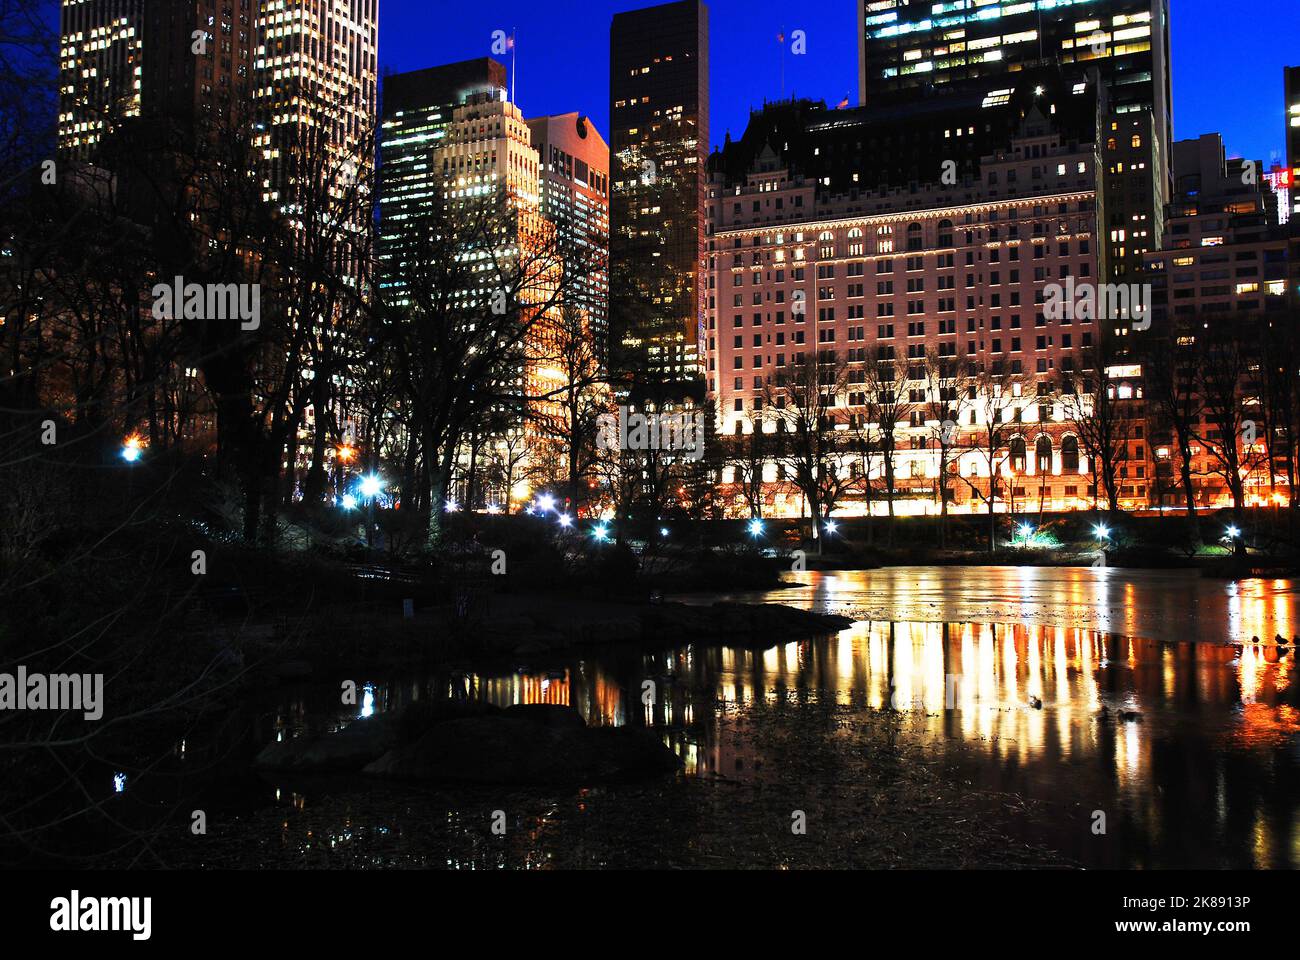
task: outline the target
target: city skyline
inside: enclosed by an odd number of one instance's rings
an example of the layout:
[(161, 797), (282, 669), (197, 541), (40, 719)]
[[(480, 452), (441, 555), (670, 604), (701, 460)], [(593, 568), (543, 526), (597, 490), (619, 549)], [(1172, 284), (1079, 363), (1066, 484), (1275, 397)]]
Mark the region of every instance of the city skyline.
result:
[[(438, 7), (406, 0), (62, 0), (60, 24), (45, 22), (51, 0), (0, 0), (0, 755), (0, 868), (25, 872), (7, 932), (190, 940), (207, 925), (288, 944), (427, 930), (438, 917), (433, 874), (473, 869), (481, 878), (555, 871), (772, 871), (852, 870), (889, 913), (917, 870), (962, 889), (944, 927), (994, 944), (1144, 933), (1285, 933), (1283, 876), (1300, 865), (1300, 221), (1300, 79), (1288, 22), (1237, 31), (1225, 5), (1193, 0), (831, 0), (803, 9), (734, 0)], [(982, 872), (993, 869), (1030, 920), (989, 921)], [(1180, 872), (1233, 870), (1228, 889)]]
[[(399, 72), (490, 55), (493, 31), (517, 32), (516, 96), (527, 117), (577, 110), (589, 116), (603, 135), (608, 131), (608, 27), (613, 14), (646, 6), (633, 0), (602, 3), (598, 12), (578, 19), (552, 17), (549, 8), (519, 8), (503, 19), (493, 7), (463, 9), (454, 29), (424, 30), (429, 15), (422, 4), (404, 0), (384, 0), (380, 14), (380, 70)], [(1260, 6), (1279, 15), (1267, 17), (1268, 29), (1237, 33), (1199, 30), (1198, 25), (1217, 16), (1214, 0), (1171, 0), (1174, 139), (1195, 139), (1206, 133), (1222, 133), (1230, 155), (1285, 164), (1283, 68), (1292, 64), (1300, 47), (1300, 18), (1284, 16), (1287, 0), (1268, 0)], [(710, 146), (720, 147), (728, 133), (735, 139), (742, 134), (750, 111), (781, 97), (782, 58), (778, 35), (804, 29), (808, 36), (808, 54), (784, 56), (785, 94), (824, 100), (833, 108), (847, 97), (852, 106), (858, 103), (859, 56), (855, 31), (858, 0), (840, 0), (791, 13), (773, 0), (742, 4), (734, 0), (716, 0), (708, 5), (712, 24), (711, 59), (714, 75), (742, 78), (714, 85), (712, 93)], [(1223, 76), (1197, 67), (1213, 61), (1232, 62), (1241, 83), (1224, 82)]]

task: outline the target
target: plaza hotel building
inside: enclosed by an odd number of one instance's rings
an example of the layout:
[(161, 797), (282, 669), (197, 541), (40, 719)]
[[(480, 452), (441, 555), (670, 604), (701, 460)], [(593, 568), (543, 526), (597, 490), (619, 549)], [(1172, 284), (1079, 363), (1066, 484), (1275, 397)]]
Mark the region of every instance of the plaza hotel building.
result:
[[(870, 429), (865, 388), (870, 363), (906, 363), (912, 412), (895, 432), (896, 514), (932, 514), (940, 511), (938, 421), (928, 420), (926, 357), (936, 356), (960, 365), (967, 391), (981, 372), (995, 371), (1008, 389), (992, 403), (955, 404), (957, 429), (949, 464), (950, 512), (986, 512), (990, 464), (979, 448), (985, 414), (1008, 424), (1006, 454), (992, 464), (1001, 477), (995, 510), (1032, 500), (1033, 509), (1070, 510), (1093, 506), (1089, 461), (1057, 397), (1061, 379), (1085, 371), (1100, 332), (1097, 320), (1044, 315), (1044, 291), (1049, 283), (1089, 283), (1104, 275), (1104, 249), (1098, 239), (1099, 154), (1095, 144), (1066, 141), (1043, 113), (1032, 109), (1005, 148), (981, 159), (978, 177), (946, 183), (936, 163), (935, 182), (830, 194), (791, 168), (769, 143), (741, 179), (715, 172), (708, 197), (708, 233), (704, 267), (708, 294), (701, 338), (709, 393), (723, 437), (777, 431), (781, 419), (763, 408), (774, 381), (814, 352), (848, 364), (842, 390), (834, 399), (838, 431)], [(799, 516), (806, 507), (776, 458), (762, 466), (768, 516)], [(722, 501), (729, 515), (747, 516), (735, 466), (722, 468)], [(852, 490), (835, 513), (851, 515), (886, 509)]]

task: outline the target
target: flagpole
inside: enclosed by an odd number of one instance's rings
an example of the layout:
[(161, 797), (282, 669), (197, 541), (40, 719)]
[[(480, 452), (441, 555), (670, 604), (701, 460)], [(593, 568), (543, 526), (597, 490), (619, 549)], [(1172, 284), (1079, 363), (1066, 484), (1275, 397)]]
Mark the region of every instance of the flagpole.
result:
[(783, 25), (780, 34), (781, 60), (781, 99), (784, 100), (785, 78), (785, 30)]
[(516, 92), (517, 60), (517, 26), (512, 29), (512, 40), (511, 47), (512, 55), (511, 78), (511, 102), (517, 105)]

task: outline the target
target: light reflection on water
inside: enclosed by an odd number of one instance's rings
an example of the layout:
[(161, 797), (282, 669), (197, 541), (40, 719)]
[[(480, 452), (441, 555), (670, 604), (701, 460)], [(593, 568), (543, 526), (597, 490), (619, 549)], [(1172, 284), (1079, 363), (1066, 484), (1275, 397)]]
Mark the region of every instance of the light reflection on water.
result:
[[(759, 782), (779, 774), (745, 734), (759, 703), (774, 709), (827, 698), (855, 711), (896, 705), (907, 716), (907, 729), (944, 762), (947, 776), (979, 793), (1010, 792), (1056, 805), (1031, 838), (1089, 866), (1300, 866), (1300, 709), (1294, 652), (1281, 656), (1273, 646), (1170, 642), (1175, 628), (1186, 638), (1288, 634), (1296, 613), (1290, 581), (1258, 581), (1235, 586), (1169, 574), (1138, 574), (1123, 582), (1107, 571), (964, 571), (957, 590), (952, 569), (803, 575), (809, 584), (775, 591), (766, 599), (836, 609), (880, 609), (914, 618), (860, 622), (835, 636), (753, 650), (696, 643), (647, 653), (610, 648), (522, 675), (429, 677), (372, 683), (374, 712), (387, 712), (419, 698), (457, 696), (502, 706), (524, 703), (572, 704), (592, 725), (644, 724), (659, 729), (685, 762), (686, 775)], [(1136, 637), (1061, 622), (1075, 615), (1084, 624), (1148, 625), (1154, 616), (1175, 622)], [(312, 712), (297, 699), (278, 712), (280, 735), (301, 733)], [(1112, 842), (1100, 843), (1064, 811), (1076, 811), (1083, 822), (1093, 810), (1106, 810)], [(977, 608), (1010, 616), (1003, 620), (944, 621), (945, 612)], [(654, 683), (654, 704), (642, 705), (646, 680)], [(355, 708), (330, 725), (344, 725), (355, 716)]]

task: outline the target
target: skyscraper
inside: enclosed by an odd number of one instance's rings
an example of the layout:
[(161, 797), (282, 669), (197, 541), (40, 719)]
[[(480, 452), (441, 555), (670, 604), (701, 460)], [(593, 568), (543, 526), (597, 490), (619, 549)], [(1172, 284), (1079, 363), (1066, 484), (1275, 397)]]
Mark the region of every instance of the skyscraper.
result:
[(1013, 89), (1024, 70), (1046, 63), (1060, 63), (1081, 84), (1094, 69), (1104, 92), (1107, 131), (1098, 131), (1099, 140), (1115, 139), (1115, 148), (1108, 148), (1101, 206), (1105, 212), (1106, 270), (1112, 278), (1134, 279), (1143, 269), (1143, 255), (1160, 248), (1164, 206), (1168, 202), (1172, 117), (1168, 0), (1086, 0), (1070, 3), (1051, 0), (965, 0), (947, 4), (913, 4), (905, 0), (860, 0), (860, 93), (863, 103), (917, 101), (969, 83)]
[(966, 79), (1003, 78), (1045, 60), (1077, 65), (1081, 74), (1086, 67), (1097, 66), (1110, 90), (1114, 112), (1152, 109), (1159, 134), (1167, 138), (1172, 127), (1169, 67), (1168, 0), (1085, 0), (1071, 3), (1058, 0), (965, 0), (948, 4), (910, 3), (906, 0), (860, 0), (860, 98), (865, 105), (879, 97), (934, 88)]
[(410, 245), (411, 220), (431, 204), (443, 185), (442, 169), (433, 165), (433, 153), (448, 137), (454, 111), (475, 94), (503, 95), (507, 87), (507, 68), (489, 57), (386, 76), (383, 87), (383, 116), (380, 148), (381, 166), (379, 255), (384, 266), (383, 284), (389, 301), (398, 305), (404, 304), (400, 266), (405, 251)]
[(1300, 66), (1285, 68), (1284, 75), (1286, 115), (1287, 128), (1286, 133), (1287, 163), (1290, 172), (1289, 187), (1293, 214), (1300, 214)]
[(367, 141), (373, 131), (377, 107), (378, 0), (356, 0), (348, 5), (324, 0), (261, 0), (254, 80), (254, 105), (265, 128), (258, 141), (266, 171), (265, 191), (268, 200), (286, 203), (285, 191), (294, 174), (294, 167), (317, 156), (328, 156), (328, 176), (339, 181), (362, 175), (363, 171), (348, 168), (349, 162), (368, 162)]
[(700, 281), (709, 142), (709, 32), (707, 7), (699, 0), (681, 1), (615, 15), (611, 29), (611, 363), (631, 393), (656, 394), (689, 392), (700, 384), (699, 330), (703, 292)]
[(253, 57), (257, 42), (256, 12), (245, 2), (236, 11), (228, 0), (151, 0), (146, 5), (144, 22), (145, 52), (143, 67), (144, 115), (167, 118), (173, 122), (189, 126), (240, 122), (241, 112), (251, 106)]
[(173, 132), (193, 132), (199, 124), (233, 123), (252, 102), (253, 52), (257, 43), (257, 13), (244, 1), (237, 12), (228, 1), (205, 0), (86, 0), (64, 3), (61, 12), (61, 76), (60, 149), (65, 155), (84, 160), (92, 159), (103, 139), (134, 117), (166, 122)]
[(566, 301), (583, 312), (602, 362), (607, 360), (608, 333), (609, 179), (609, 147), (589, 119), (576, 113), (527, 120), (533, 146), (540, 158), (541, 209), (544, 217), (555, 227), (559, 244), (568, 268), (577, 276)]
[(84, 0), (73, 2), (64, 1), (60, 13), (60, 105), (58, 137), (60, 153), (78, 159), (89, 159), (102, 139), (119, 120), (140, 116), (142, 103), (144, 50), (144, 0)]
[[(560, 283), (556, 227), (541, 215), (542, 175), (540, 158), (531, 141), (531, 132), (518, 107), (507, 100), (505, 91), (471, 94), (463, 105), (455, 108), (444, 140), (433, 150), (432, 167), (441, 180), (442, 197), (454, 220), (480, 224), (468, 239), (474, 247), (463, 254), (476, 264), (473, 285), (452, 291), (452, 302), (471, 312), (496, 295), (507, 296), (508, 310), (518, 310), (518, 330), (523, 331), (517, 366), (497, 372), (505, 402), (494, 409), (498, 415), (459, 453), (463, 470), (471, 485), (480, 442), (495, 452), (519, 438), (531, 459), (540, 450), (542, 425), (555, 415), (555, 401), (568, 377), (552, 360)], [(468, 486), (459, 494), (470, 507), (477, 506), (475, 493)], [(498, 495), (506, 502), (514, 490), (502, 489)], [(526, 415), (517, 400), (528, 405)]]

